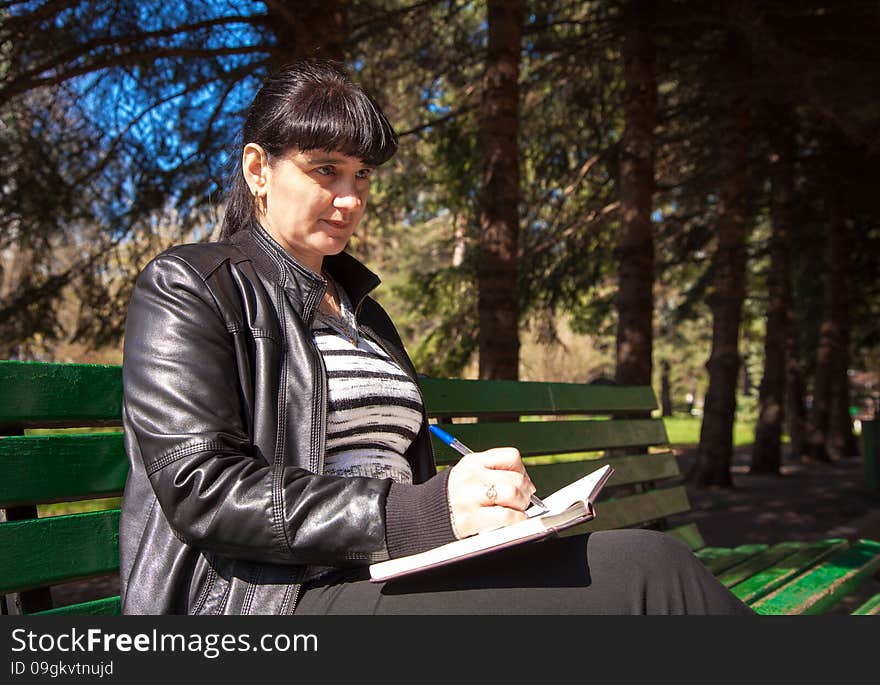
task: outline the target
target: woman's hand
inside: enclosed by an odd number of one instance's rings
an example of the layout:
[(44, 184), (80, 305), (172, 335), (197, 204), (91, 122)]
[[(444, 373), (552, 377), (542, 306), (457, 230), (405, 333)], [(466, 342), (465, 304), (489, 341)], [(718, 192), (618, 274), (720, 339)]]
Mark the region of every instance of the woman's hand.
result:
[(465, 455), (452, 467), (447, 483), (447, 493), (453, 529), (459, 539), (487, 530), (500, 527), (526, 518), (524, 511), (529, 505), (529, 497), (536, 489), (526, 472), (519, 452), (516, 448), (504, 447)]

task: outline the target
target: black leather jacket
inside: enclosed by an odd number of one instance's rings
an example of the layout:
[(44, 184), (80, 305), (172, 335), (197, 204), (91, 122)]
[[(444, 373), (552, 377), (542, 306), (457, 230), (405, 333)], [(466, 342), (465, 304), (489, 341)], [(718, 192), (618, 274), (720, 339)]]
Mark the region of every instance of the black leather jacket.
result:
[[(125, 443), (130, 465), (120, 524), (120, 570), (123, 613), (292, 613), (303, 580), (315, 576), (317, 568), (363, 565), (454, 540), (446, 498), (446, 472), (436, 475), (426, 420), (407, 453), (415, 484), (405, 485), (385, 480), (321, 475), (326, 427), (327, 390), (325, 369), (308, 328), (327, 283), (290, 257), (257, 224), (235, 234), (229, 242), (177, 246), (156, 257), (138, 278), (128, 310), (123, 365)], [(326, 258), (324, 266), (349, 293), (363, 331), (383, 347), (413, 379), (416, 373), (389, 318), (369, 294), (379, 279), (348, 254)]]

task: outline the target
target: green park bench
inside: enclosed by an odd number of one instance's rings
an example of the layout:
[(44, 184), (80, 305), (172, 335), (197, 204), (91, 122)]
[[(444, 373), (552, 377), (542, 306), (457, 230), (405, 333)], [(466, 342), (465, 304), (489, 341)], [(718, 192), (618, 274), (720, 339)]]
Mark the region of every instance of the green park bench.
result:
[[(598, 518), (579, 531), (640, 526), (663, 530), (684, 540), (723, 583), (762, 614), (827, 613), (880, 570), (880, 542), (839, 539), (719, 548), (706, 546), (696, 524), (670, 525), (670, 519), (680, 520), (691, 509), (675, 455), (670, 449), (662, 420), (649, 417), (657, 402), (650, 387), (531, 382), (428, 379), (421, 380), (429, 413), (464, 443), (477, 450), (504, 444), (517, 446), (526, 458), (539, 494), (546, 494), (607, 462), (616, 469), (598, 504)], [(119, 597), (107, 597), (65, 606), (53, 606), (51, 586), (115, 574), (118, 567), (118, 502), (127, 472), (120, 423), (122, 392), (119, 366), (0, 361), (0, 554), (0, 589), (4, 613), (118, 614)], [(97, 500), (98, 511), (45, 516), (44, 504)], [(438, 464), (448, 464), (460, 457), (449, 448), (436, 441)], [(879, 594), (851, 612), (880, 614)]]

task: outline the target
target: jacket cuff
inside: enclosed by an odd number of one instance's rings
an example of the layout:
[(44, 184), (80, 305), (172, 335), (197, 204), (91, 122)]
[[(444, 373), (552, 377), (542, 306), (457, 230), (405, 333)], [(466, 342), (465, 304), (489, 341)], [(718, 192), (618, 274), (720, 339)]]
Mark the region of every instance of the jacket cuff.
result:
[(424, 483), (416, 485), (392, 483), (389, 490), (386, 503), (386, 544), (391, 558), (414, 554), (456, 540), (451, 523), (446, 489), (450, 469), (445, 469)]

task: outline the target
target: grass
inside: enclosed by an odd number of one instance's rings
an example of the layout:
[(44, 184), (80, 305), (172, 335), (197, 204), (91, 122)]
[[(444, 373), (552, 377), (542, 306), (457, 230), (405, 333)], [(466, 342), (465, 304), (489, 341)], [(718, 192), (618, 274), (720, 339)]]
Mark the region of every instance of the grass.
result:
[[(670, 444), (676, 445), (697, 445), (699, 442), (702, 418), (698, 417), (682, 415), (663, 418)], [(733, 435), (734, 447), (751, 444), (754, 442), (754, 422), (735, 421)]]
[(121, 497), (106, 498), (37, 505), (38, 517), (45, 517), (72, 514), (76, 514), (119, 508), (121, 505)]

